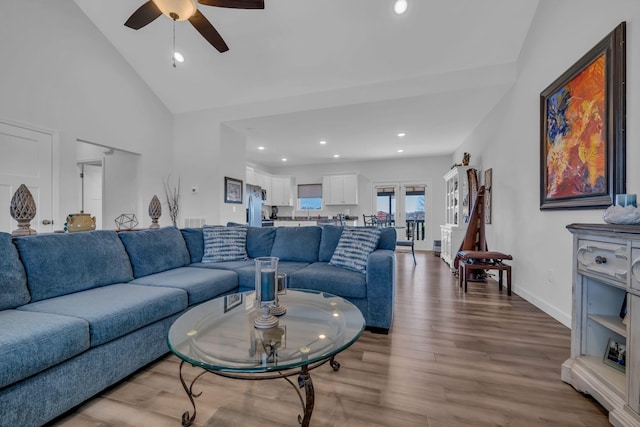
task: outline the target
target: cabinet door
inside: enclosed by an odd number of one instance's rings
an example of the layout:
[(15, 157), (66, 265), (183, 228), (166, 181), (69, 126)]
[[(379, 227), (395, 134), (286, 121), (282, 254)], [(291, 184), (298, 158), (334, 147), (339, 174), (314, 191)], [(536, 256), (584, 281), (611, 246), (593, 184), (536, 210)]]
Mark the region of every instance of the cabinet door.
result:
[(259, 185), (256, 178), (256, 174), (254, 168), (250, 167), (246, 167), (246, 171), (245, 175), (246, 183), (252, 185)]
[(273, 176), (271, 180), (272, 194), (272, 198), (271, 203), (275, 206), (293, 206), (292, 193), (292, 179), (289, 177), (283, 177)]
[(323, 177), (323, 196), (325, 205), (358, 205), (358, 182), (356, 174), (349, 174), (347, 175), (332, 175)]
[(357, 175), (345, 175), (343, 181), (343, 194), (344, 204), (353, 205), (358, 205), (358, 188)]

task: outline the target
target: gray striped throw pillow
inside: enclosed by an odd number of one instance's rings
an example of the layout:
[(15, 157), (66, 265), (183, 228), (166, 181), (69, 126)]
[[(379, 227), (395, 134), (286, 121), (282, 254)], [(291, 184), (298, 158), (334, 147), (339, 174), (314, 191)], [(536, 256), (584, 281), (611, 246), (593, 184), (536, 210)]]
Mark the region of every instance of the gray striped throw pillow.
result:
[(345, 227), (343, 230), (337, 246), (333, 254), (329, 263), (331, 265), (357, 271), (364, 273), (366, 272), (367, 261), (368, 255), (376, 249), (382, 231), (378, 228), (360, 227)]
[(247, 227), (243, 226), (223, 227), (225, 226), (203, 226), (204, 253), (202, 262), (214, 262), (229, 261), (244, 260), (248, 258), (246, 248)]

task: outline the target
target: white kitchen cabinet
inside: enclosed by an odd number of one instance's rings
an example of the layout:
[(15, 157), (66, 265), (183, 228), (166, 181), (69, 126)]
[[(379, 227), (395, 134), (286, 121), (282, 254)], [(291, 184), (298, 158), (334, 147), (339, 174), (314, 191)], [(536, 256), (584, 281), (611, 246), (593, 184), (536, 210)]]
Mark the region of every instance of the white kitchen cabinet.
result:
[(294, 206), (293, 187), (294, 185), (293, 178), (289, 176), (271, 176), (271, 189), (270, 204), (273, 206)]
[(255, 170), (255, 174), (256, 184), (266, 191), (266, 199), (264, 202), (265, 205), (270, 206), (272, 205), (271, 201), (272, 183), (272, 177), (268, 174), (259, 170)]
[(255, 169), (252, 167), (247, 166), (246, 169), (245, 178), (246, 184), (253, 185), (259, 185), (257, 182)]
[[(640, 291), (638, 285), (640, 278), (640, 227), (635, 226), (604, 224), (572, 224), (567, 227), (573, 235), (573, 296), (571, 342), (571, 357), (562, 364), (561, 378), (579, 391), (593, 396), (608, 411), (611, 424), (618, 427), (640, 426)], [(618, 357), (607, 357), (610, 342), (618, 343)], [(627, 318), (623, 321), (621, 310), (626, 301)]]
[(323, 177), (323, 204), (328, 206), (333, 205), (358, 205), (358, 174), (343, 174), (341, 175), (328, 175)]

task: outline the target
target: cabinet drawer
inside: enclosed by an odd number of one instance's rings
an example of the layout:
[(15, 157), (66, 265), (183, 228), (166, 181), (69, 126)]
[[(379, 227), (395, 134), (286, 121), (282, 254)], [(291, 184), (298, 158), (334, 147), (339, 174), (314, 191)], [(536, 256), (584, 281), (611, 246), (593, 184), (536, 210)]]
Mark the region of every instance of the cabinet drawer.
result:
[[(577, 254), (577, 269), (582, 273), (594, 277), (604, 277), (626, 285), (630, 266), (628, 250), (626, 244), (602, 242), (589, 240), (579, 240)], [(640, 264), (638, 272), (640, 276)]]

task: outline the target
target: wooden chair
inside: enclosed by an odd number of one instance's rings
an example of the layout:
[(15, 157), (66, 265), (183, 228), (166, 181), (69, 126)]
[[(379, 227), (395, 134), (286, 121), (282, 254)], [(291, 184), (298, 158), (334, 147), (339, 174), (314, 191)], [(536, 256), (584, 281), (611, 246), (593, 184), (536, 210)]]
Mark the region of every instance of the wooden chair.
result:
[(414, 246), (415, 246), (416, 221), (407, 221), (407, 227), (406, 231), (407, 239), (398, 239), (396, 242), (396, 246), (405, 247), (409, 247), (411, 248), (414, 264), (417, 265)]
[(378, 219), (376, 215), (370, 215), (368, 216), (363, 214), (364, 226), (375, 227), (379, 226), (378, 225)]

